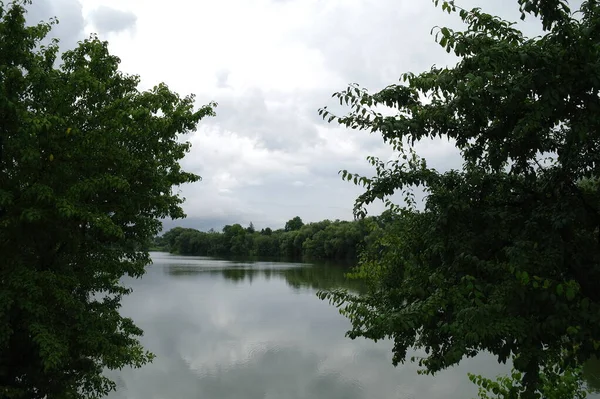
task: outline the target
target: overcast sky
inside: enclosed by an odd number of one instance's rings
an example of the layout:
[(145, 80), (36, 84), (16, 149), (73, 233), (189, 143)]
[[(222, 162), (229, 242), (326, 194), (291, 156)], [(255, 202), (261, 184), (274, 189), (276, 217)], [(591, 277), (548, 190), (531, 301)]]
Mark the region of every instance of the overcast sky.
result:
[[(57, 15), (60, 22), (53, 33), (66, 49), (93, 32), (109, 42), (111, 51), (122, 59), (122, 71), (141, 75), (143, 90), (163, 81), (180, 94), (196, 93), (199, 106), (210, 101), (218, 101), (217, 116), (203, 121), (198, 130), (187, 135), (193, 146), (183, 163), (188, 170), (202, 175), (203, 181), (180, 188), (187, 200), (183, 207), (188, 215), (186, 220), (167, 223), (166, 228), (181, 225), (202, 229), (221, 228), (224, 224), (253, 222), (256, 227), (282, 227), (286, 221), (297, 215), (307, 222), (325, 219), (351, 219), (354, 200), (361, 190), (341, 180), (337, 171), (344, 169), (363, 174), (372, 174), (365, 156), (375, 155), (387, 158), (393, 155), (379, 137), (365, 132), (350, 131), (322, 121), (317, 113), (319, 107), (336, 104), (330, 95), (355, 82), (373, 91), (397, 82), (401, 72), (422, 72), (434, 65), (451, 65), (457, 61), (434, 42), (430, 32), (435, 25), (458, 26), (458, 17), (445, 14), (429, 0), (172, 0), (168, 2), (133, 0), (35, 0), (28, 17), (36, 21)], [(460, 166), (460, 160), (448, 142), (429, 142), (418, 147), (429, 162), (440, 169)], [(516, 0), (458, 0), (458, 4), (468, 7), (481, 6), (487, 11), (517, 21), (519, 14)], [(528, 21), (524, 28), (534, 33), (538, 26), (537, 21)]]

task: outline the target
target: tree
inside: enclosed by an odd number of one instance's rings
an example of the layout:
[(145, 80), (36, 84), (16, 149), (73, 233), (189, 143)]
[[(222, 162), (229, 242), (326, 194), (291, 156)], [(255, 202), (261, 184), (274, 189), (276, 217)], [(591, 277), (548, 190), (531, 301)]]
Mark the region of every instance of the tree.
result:
[(237, 223), (233, 225), (228, 225), (224, 226), (223, 230), (224, 236), (223, 238), (225, 242), (225, 248), (228, 248), (227, 253), (233, 255), (243, 255), (248, 253), (248, 247), (246, 237), (246, 230), (239, 224)]
[[(355, 204), (356, 217), (366, 215), (365, 205), (382, 198), (396, 217), (366, 255), (358, 273), (370, 279), (371, 293), (361, 298), (341, 291), (320, 294), (342, 308), (353, 324), (349, 337), (392, 338), (395, 364), (405, 361), (408, 347), (424, 348), (427, 356), (418, 360), (425, 372), (436, 373), (482, 351), (490, 351), (502, 362), (512, 358), (526, 397), (539, 396), (540, 382), (556, 370), (572, 369), (600, 351), (600, 52), (600, 4), (584, 0), (578, 13), (572, 13), (564, 0), (518, 0), (523, 16), (540, 18), (544, 31), (540, 37), (528, 38), (508, 22), (475, 9), (463, 10), (452, 2), (442, 2), (442, 10), (457, 14), (468, 27), (462, 32), (440, 27), (435, 33), (440, 45), (460, 58), (455, 67), (434, 67), (420, 74), (405, 73), (400, 82), (373, 94), (356, 85), (334, 95), (352, 108), (346, 116), (336, 117), (326, 108), (319, 110), (323, 117), (347, 127), (376, 132), (398, 153), (398, 158), (387, 163), (368, 157), (376, 172), (371, 178), (342, 171), (342, 176), (366, 188)], [(425, 139), (447, 139), (454, 143), (463, 160), (462, 168), (438, 172), (416, 153), (415, 144)], [(415, 186), (427, 194), (421, 208), (415, 199)], [(405, 195), (403, 206), (392, 201), (394, 193)], [(395, 115), (383, 116), (381, 106), (396, 109)]]
[(299, 230), (304, 224), (302, 220), (299, 216), (297, 216), (287, 222), (286, 221), (285, 228), (284, 228), (286, 232)]
[(256, 231), (254, 226), (252, 222), (251, 221), (249, 225), (246, 229), (246, 232), (252, 234), (256, 232), (254, 231)]
[(26, 1), (0, 5), (0, 255), (0, 397), (14, 399), (99, 398), (116, 386), (102, 374), (105, 368), (139, 367), (152, 359), (152, 355), (144, 350), (137, 339), (142, 332), (131, 320), (119, 314), (120, 299), (131, 291), (119, 281), (123, 275), (140, 277), (151, 258), (144, 249), (161, 228), (160, 218), (183, 218), (182, 199), (171, 191), (173, 186), (196, 181), (200, 178), (181, 169), (179, 162), (190, 148), (189, 143), (179, 141), (177, 135), (192, 130), (203, 117), (213, 114), (213, 103), (195, 110), (193, 96), (182, 98), (162, 84), (143, 92), (138, 91), (139, 78), (118, 71), (119, 59), (109, 54), (107, 44), (93, 36), (62, 55), (62, 66), (56, 67), (58, 44), (40, 45), (53, 23), (25, 26)]
[(187, 228), (180, 227), (176, 227), (166, 232), (162, 235), (162, 239), (166, 242), (168, 246), (170, 251), (174, 252), (178, 252), (177, 243), (181, 235), (192, 232), (197, 232), (198, 230)]
[(265, 257), (275, 257), (279, 255), (279, 243), (277, 240), (277, 238), (271, 235), (259, 235), (255, 237), (253, 244), (253, 249), (252, 254), (256, 256)]

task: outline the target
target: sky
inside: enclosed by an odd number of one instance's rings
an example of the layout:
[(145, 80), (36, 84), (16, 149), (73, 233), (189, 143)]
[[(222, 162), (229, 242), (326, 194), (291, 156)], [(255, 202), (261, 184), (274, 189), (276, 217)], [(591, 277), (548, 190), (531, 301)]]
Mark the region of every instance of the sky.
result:
[[(423, 72), (433, 65), (453, 65), (458, 61), (435, 43), (431, 30), (434, 26), (461, 27), (458, 16), (445, 14), (429, 0), (195, 0), (172, 0), (168, 2), (133, 0), (34, 0), (27, 17), (34, 22), (56, 16), (60, 21), (50, 35), (59, 38), (63, 49), (71, 48), (92, 33), (109, 42), (109, 50), (121, 59), (121, 71), (142, 76), (141, 89), (148, 89), (162, 81), (181, 95), (195, 93), (198, 106), (214, 101), (218, 103), (217, 116), (202, 120), (196, 131), (188, 133), (185, 138), (192, 143), (191, 151), (182, 162), (185, 169), (202, 176), (203, 181), (178, 188), (187, 201), (183, 206), (188, 217), (184, 220), (165, 221), (165, 230), (177, 226), (219, 230), (226, 224), (253, 224), (258, 228), (281, 228), (287, 220), (299, 215), (305, 223), (327, 219), (351, 220), (353, 204), (362, 189), (340, 179), (339, 169), (372, 177), (373, 172), (365, 158), (371, 154), (388, 160), (395, 155), (379, 136), (325, 123), (316, 111), (327, 105), (343, 114), (345, 109), (337, 106), (331, 95), (346, 88), (349, 83), (357, 83), (373, 92), (396, 82), (403, 72)], [(418, 153), (439, 170), (461, 167), (460, 156), (448, 141), (430, 141), (418, 144)], [(466, 8), (481, 7), (488, 12), (516, 22), (519, 18), (517, 0), (460, 0), (456, 3)], [(538, 32), (539, 22), (528, 19), (521, 25), (526, 32)], [(377, 215), (383, 208), (378, 203), (369, 210)]]

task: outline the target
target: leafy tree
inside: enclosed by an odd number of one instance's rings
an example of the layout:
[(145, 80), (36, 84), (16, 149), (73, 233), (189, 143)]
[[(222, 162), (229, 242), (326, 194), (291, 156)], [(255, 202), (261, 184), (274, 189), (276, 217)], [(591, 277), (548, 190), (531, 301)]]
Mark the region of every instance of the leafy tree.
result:
[(237, 223), (233, 225), (226, 225), (223, 229), (225, 243), (225, 247), (229, 249), (227, 254), (238, 255), (243, 255), (248, 253), (248, 247), (246, 237), (246, 230), (239, 224)]
[(376, 231), (372, 229), (366, 228), (370, 223), (377, 223), (378, 218), (369, 218), (351, 222), (337, 220), (333, 222), (327, 220), (303, 225), (300, 229), (286, 232), (282, 230), (274, 232), (268, 227), (260, 232), (251, 233), (239, 224), (227, 225), (223, 228), (223, 233), (204, 232), (194, 229), (176, 227), (154, 240), (156, 250), (162, 248), (168, 251), (184, 255), (219, 256), (255, 256), (273, 258), (300, 259), (304, 258), (312, 260), (322, 259), (339, 260), (356, 263), (359, 250), (363, 247), (365, 242), (374, 241), (368, 237)]
[(178, 241), (181, 235), (185, 233), (193, 233), (198, 230), (192, 229), (179, 227), (175, 227), (162, 235), (162, 241), (167, 243), (170, 249), (174, 249), (178, 247)]
[(246, 229), (247, 232), (251, 234), (255, 233), (255, 231), (256, 231), (254, 226), (252, 222), (251, 221), (249, 225)]
[(269, 235), (258, 235), (254, 240), (253, 244), (252, 255), (263, 257), (279, 257), (279, 244), (275, 236)]
[[(352, 108), (347, 115), (339, 117), (322, 108), (320, 114), (347, 127), (376, 132), (398, 153), (398, 158), (387, 163), (369, 156), (376, 173), (370, 178), (342, 171), (342, 176), (366, 188), (356, 201), (355, 214), (359, 217), (366, 215), (365, 205), (382, 198), (394, 216), (379, 240), (372, 243), (357, 274), (370, 278), (370, 294), (360, 298), (340, 291), (320, 294), (340, 306), (353, 323), (349, 336), (393, 340), (394, 365), (405, 360), (408, 347), (423, 348), (427, 355), (418, 362), (431, 374), (485, 350), (495, 354), (501, 363), (512, 358), (527, 397), (539, 396), (544, 378), (551, 378), (557, 363), (570, 370), (600, 352), (600, 40), (600, 3), (585, 0), (576, 14), (562, 0), (518, 0), (523, 16), (539, 18), (544, 30), (540, 37), (527, 38), (512, 24), (477, 9), (465, 10), (450, 2), (442, 2), (442, 9), (461, 18), (467, 27), (465, 31), (437, 28), (436, 37), (442, 47), (460, 58), (454, 67), (434, 67), (420, 74), (402, 74), (402, 81), (373, 94), (355, 85), (334, 95)], [(458, 170), (436, 171), (416, 152), (415, 145), (424, 139), (450, 139), (464, 161)], [(415, 200), (415, 186), (426, 192), (423, 208)], [(399, 207), (390, 196), (403, 193), (406, 203)], [(381, 106), (397, 110), (393, 116), (381, 114)]]
[(295, 240), (298, 235), (298, 231), (290, 231), (285, 234), (281, 234), (279, 242), (280, 242), (280, 253), (282, 257), (289, 258), (294, 258), (298, 256), (297, 252), (294, 245)]
[[(555, 366), (553, 372), (540, 374), (539, 392), (544, 399), (585, 399), (587, 395), (587, 390), (582, 380), (584, 378), (581, 367), (572, 368), (562, 371), (559, 366)], [(522, 385), (522, 374), (513, 370), (509, 376), (500, 376), (496, 381), (476, 375), (469, 374), (469, 379), (479, 387), (479, 395), (481, 399), (517, 399), (525, 392), (526, 387)]]
[(223, 238), (223, 234), (215, 233), (208, 233), (208, 238), (209, 248), (206, 255), (213, 256), (220, 256), (228, 254), (229, 248), (225, 244)]
[(302, 220), (299, 216), (297, 216), (285, 223), (285, 230), (286, 232), (299, 230), (304, 224)]
[(174, 185), (197, 181), (200, 177), (183, 171), (178, 162), (189, 149), (189, 144), (178, 140), (177, 135), (193, 129), (202, 118), (213, 113), (213, 103), (194, 111), (194, 97), (182, 98), (161, 84), (146, 92), (138, 91), (139, 78), (119, 72), (119, 59), (108, 52), (107, 43), (92, 37), (62, 55), (62, 65), (55, 68), (58, 51), (57, 41), (42, 47), (41, 42), (51, 29), (51, 23), (25, 26), (26, 2), (0, 3), (0, 254), (0, 397), (38, 399), (102, 397), (116, 385), (102, 374), (103, 370), (143, 365), (153, 358), (136, 339), (143, 333), (131, 320), (119, 314), (120, 299), (131, 291), (119, 282), (123, 275), (140, 277), (150, 260), (148, 253), (139, 250), (149, 244), (161, 227), (160, 218), (183, 218), (182, 199), (171, 191)]

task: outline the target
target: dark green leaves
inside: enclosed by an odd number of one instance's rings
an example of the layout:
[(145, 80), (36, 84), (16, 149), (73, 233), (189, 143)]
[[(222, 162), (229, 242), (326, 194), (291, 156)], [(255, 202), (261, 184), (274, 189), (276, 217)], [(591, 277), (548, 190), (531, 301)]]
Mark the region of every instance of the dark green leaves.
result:
[(202, 118), (213, 114), (214, 103), (195, 109), (193, 96), (181, 97), (162, 83), (146, 93), (138, 91), (139, 77), (119, 73), (119, 59), (109, 53), (107, 44), (92, 36), (62, 56), (62, 67), (56, 68), (57, 43), (39, 46), (52, 24), (25, 27), (23, 1), (0, 6), (0, 254), (0, 396), (4, 398), (101, 398), (115, 385), (101, 374), (104, 368), (138, 367), (153, 359), (136, 340), (143, 332), (118, 312), (121, 297), (130, 291), (119, 282), (122, 275), (141, 276), (150, 260), (145, 249), (149, 241), (161, 228), (160, 218), (182, 217), (181, 198), (172, 194), (172, 186), (198, 181), (199, 177), (181, 170), (179, 162), (189, 149), (189, 144), (180, 141), (177, 136), (194, 129)]
[[(522, 11), (540, 19), (546, 32), (541, 37), (527, 38), (511, 23), (485, 13), (480, 9), (465, 10), (451, 2), (433, 1), (449, 13), (457, 11), (467, 28), (460, 33), (446, 28), (437, 28), (436, 39), (442, 47), (460, 57), (456, 66), (402, 75), (401, 82), (372, 94), (354, 85), (335, 95), (350, 107), (348, 114), (332, 118), (344, 126), (379, 133), (398, 155), (389, 163), (370, 157), (375, 172), (367, 178), (342, 170), (342, 177), (366, 188), (356, 201), (355, 216), (366, 216), (366, 205), (382, 199), (392, 215), (377, 240), (366, 249), (358, 273), (370, 280), (370, 294), (361, 297), (335, 292), (326, 295), (352, 322), (351, 337), (392, 338), (395, 363), (403, 361), (409, 347), (423, 348), (428, 355), (419, 361), (428, 373), (440, 370), (485, 350), (496, 355), (499, 361), (514, 360), (516, 385), (485, 381), (484, 391), (503, 397), (565, 397), (572, 393), (578, 373), (565, 375), (564, 370), (573, 370), (591, 356), (600, 354), (600, 202), (600, 144), (599, 48), (600, 8), (596, 2), (584, 2), (576, 18), (562, 0), (517, 1)], [(416, 153), (415, 144), (430, 138), (453, 141), (463, 161), (457, 170), (437, 171)], [(425, 192), (421, 205), (410, 194), (420, 188)], [(563, 390), (557, 380), (567, 375), (569, 389)], [(399, 206), (390, 200), (403, 193), (405, 201)], [(394, 112), (383, 116), (382, 105)]]

